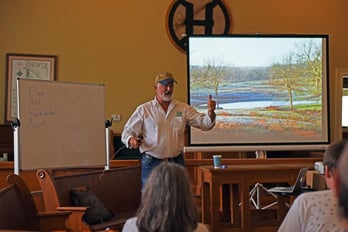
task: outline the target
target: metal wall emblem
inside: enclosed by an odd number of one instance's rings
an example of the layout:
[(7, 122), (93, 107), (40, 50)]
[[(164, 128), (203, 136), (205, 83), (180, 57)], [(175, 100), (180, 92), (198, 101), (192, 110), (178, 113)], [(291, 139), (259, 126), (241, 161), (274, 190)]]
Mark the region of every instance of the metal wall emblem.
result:
[(226, 5), (223, 0), (177, 0), (172, 2), (167, 12), (166, 23), (167, 33), (172, 43), (182, 52), (186, 52), (187, 42), (187, 37), (190, 35), (200, 35), (227, 34), (230, 32), (231, 24), (231, 15), (229, 9)]

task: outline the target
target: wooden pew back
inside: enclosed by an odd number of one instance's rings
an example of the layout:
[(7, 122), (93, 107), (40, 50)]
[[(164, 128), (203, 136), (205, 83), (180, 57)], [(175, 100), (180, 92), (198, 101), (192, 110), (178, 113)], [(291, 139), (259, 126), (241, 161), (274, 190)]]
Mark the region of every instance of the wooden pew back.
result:
[[(134, 166), (107, 170), (93, 171), (84, 173), (53, 177), (46, 171), (41, 169), (37, 171), (37, 177), (41, 186), (46, 210), (51, 210), (57, 207), (66, 207), (74, 206), (71, 197), (71, 190), (77, 187), (86, 186), (92, 191), (105, 206), (107, 209), (115, 215), (114, 219), (116, 224), (123, 224), (128, 217), (133, 216), (140, 205), (141, 197), (141, 171), (140, 166)], [(96, 225), (90, 226), (91, 231), (96, 228), (101, 229)], [(113, 221), (104, 224), (113, 227)]]
[(52, 211), (45, 213), (39, 213), (37, 209), (33, 198), (29, 189), (22, 178), (15, 174), (9, 174), (7, 177), (7, 186), (6, 186), (0, 190), (0, 230), (16, 230), (39, 231), (66, 230), (65, 222), (71, 213), (72, 212), (66, 212)]
[(38, 222), (40, 221), (36, 220), (31, 223), (28, 217), (27, 218), (26, 212), (25, 205), (22, 200), (19, 192), (15, 185), (11, 183), (11, 185), (6, 186), (0, 190), (0, 229), (15, 230), (39, 230)]

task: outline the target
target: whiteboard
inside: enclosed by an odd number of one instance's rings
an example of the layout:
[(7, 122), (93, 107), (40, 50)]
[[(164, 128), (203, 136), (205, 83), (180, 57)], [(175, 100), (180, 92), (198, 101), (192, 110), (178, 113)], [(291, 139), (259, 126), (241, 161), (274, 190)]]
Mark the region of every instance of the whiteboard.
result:
[(23, 170), (43, 168), (64, 168), (94, 166), (105, 166), (106, 162), (106, 155), (105, 114), (105, 96), (104, 92), (105, 86), (101, 84), (72, 83), (42, 80), (17, 79), (18, 99), (18, 117), (20, 125), (18, 132), (18, 154), (19, 169)]

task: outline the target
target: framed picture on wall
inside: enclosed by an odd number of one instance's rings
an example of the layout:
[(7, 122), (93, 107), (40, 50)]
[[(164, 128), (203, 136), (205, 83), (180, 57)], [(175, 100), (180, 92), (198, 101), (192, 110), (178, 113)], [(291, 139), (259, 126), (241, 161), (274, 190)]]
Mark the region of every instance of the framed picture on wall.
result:
[(6, 53), (6, 97), (5, 120), (9, 122), (13, 120), (18, 117), (17, 112), (17, 85), (16, 83), (18, 78), (32, 79), (47, 80), (56, 80), (56, 68), (57, 56), (53, 55), (44, 55), (24, 54)]

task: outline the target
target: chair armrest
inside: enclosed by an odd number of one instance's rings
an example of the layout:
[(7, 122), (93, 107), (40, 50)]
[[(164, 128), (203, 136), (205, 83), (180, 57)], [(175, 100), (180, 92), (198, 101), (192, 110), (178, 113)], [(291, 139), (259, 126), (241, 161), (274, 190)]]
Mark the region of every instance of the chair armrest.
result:
[(88, 224), (84, 222), (83, 218), (82, 218), (86, 211), (88, 207), (72, 206), (59, 206), (55, 208), (59, 211), (63, 211), (63, 212), (67, 211), (72, 213), (69, 217), (67, 221), (66, 220), (66, 225), (69, 229), (69, 231), (90, 231), (89, 225)]

